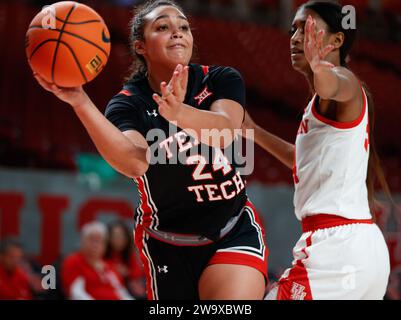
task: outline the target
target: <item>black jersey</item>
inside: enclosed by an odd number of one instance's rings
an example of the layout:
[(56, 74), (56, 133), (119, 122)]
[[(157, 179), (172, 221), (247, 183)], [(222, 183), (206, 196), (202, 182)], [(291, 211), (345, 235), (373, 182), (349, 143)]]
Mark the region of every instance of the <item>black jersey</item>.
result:
[[(152, 151), (151, 163), (147, 172), (142, 177), (135, 179), (140, 196), (140, 202), (135, 214), (135, 224), (141, 224), (152, 229), (185, 234), (199, 234), (215, 240), (218, 236), (220, 229), (224, 227), (229, 219), (239, 213), (246, 201), (245, 183), (239, 173), (237, 164), (223, 156), (221, 150), (204, 145), (181, 129), (173, 125), (158, 113), (158, 106), (152, 97), (153, 92), (146, 78), (129, 81), (120, 93), (113, 97), (106, 108), (105, 115), (112, 123), (122, 131), (135, 129), (145, 137)], [(241, 75), (233, 68), (217, 66), (207, 67), (196, 64), (190, 64), (189, 76), (186, 95), (184, 103), (202, 110), (209, 110), (212, 103), (219, 99), (230, 99), (245, 106), (245, 88)], [(167, 162), (154, 161), (156, 159), (165, 159)], [(202, 153), (208, 150), (207, 157)]]

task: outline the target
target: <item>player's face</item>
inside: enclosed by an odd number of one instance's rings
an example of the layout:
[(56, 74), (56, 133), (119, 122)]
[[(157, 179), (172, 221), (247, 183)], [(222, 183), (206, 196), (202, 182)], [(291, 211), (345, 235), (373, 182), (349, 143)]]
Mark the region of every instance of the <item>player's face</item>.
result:
[(99, 232), (93, 232), (85, 237), (83, 240), (82, 246), (82, 250), (86, 256), (90, 257), (92, 259), (101, 259), (103, 256), (105, 252), (106, 244), (106, 239), (105, 239), (103, 234)]
[(178, 64), (187, 65), (192, 57), (193, 43), (193, 38), (187, 18), (177, 8), (170, 6), (160, 6), (146, 16), (147, 23), (144, 30), (144, 41), (142, 44), (143, 48), (142, 52), (151, 70), (152, 66), (162, 65), (172, 69)]
[(118, 252), (122, 251), (125, 247), (127, 245), (127, 241), (126, 236), (123, 229), (119, 226), (116, 226), (112, 228), (110, 236), (110, 240), (112, 249)]
[(291, 32), (290, 46), (291, 60), (293, 68), (298, 71), (304, 73), (312, 73), (308, 62), (305, 57), (304, 52), (304, 29), (306, 21), (310, 14), (316, 21), (316, 26), (318, 30), (324, 29), (326, 33), (323, 43), (326, 43), (328, 38), (327, 25), (314, 11), (307, 9), (301, 7), (297, 12), (292, 23)]
[(4, 254), (2, 256), (1, 262), (5, 269), (9, 271), (13, 271), (21, 262), (23, 257), (23, 250), (18, 247), (13, 247), (15, 246), (8, 248)]

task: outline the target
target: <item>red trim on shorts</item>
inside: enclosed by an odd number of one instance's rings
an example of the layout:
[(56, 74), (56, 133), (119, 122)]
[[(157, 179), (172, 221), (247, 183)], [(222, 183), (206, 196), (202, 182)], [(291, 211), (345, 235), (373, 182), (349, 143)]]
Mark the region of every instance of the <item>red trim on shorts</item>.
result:
[(144, 270), (146, 278), (146, 287), (147, 299), (150, 300), (154, 300), (154, 296), (151, 284), (152, 279), (151, 278), (151, 272), (149, 266), (150, 261), (148, 259), (143, 252), (143, 248), (144, 246), (143, 242), (145, 234), (143, 227), (139, 225), (135, 230), (134, 237), (135, 237), (134, 241), (140, 255), (144, 268)]
[(372, 219), (359, 220), (355, 219), (348, 219), (337, 215), (325, 214), (316, 214), (318, 215), (309, 216), (302, 219), (302, 227), (303, 233), (313, 231), (315, 231), (319, 229), (330, 228), (344, 225), (355, 224), (373, 224)]
[(362, 121), (366, 112), (367, 106), (367, 102), (365, 94), (362, 87), (361, 87), (363, 98), (363, 106), (362, 111), (358, 118), (353, 121), (347, 122), (340, 122), (329, 119), (318, 113), (316, 109), (316, 101), (317, 95), (315, 95), (314, 100), (312, 106), (312, 112), (315, 118), (324, 123), (334, 127), (338, 129), (350, 129), (355, 127), (359, 125)]
[(144, 226), (149, 227), (151, 226), (154, 219), (152, 215), (153, 215), (154, 211), (150, 205), (147, 193), (146, 192), (144, 183), (143, 178), (139, 178), (137, 179), (136, 179), (138, 184), (138, 188), (141, 195), (141, 203), (140, 207), (143, 213), (142, 218), (141, 216), (142, 223)]
[(123, 94), (127, 96), (131, 96), (132, 95), (130, 91), (123, 89), (125, 90), (121, 90), (119, 93), (119, 94)]
[(308, 258), (306, 251), (307, 247), (311, 246), (312, 242), (312, 237), (313, 233), (312, 232), (306, 240), (306, 247), (301, 250), (307, 256), (303, 259), (297, 260), (292, 268), (289, 273), (288, 277), (280, 279), (278, 285), (277, 300), (311, 300), (313, 299), (310, 286), (310, 282), (308, 276), (307, 271), (302, 261), (303, 260)]
[(231, 264), (248, 266), (258, 270), (263, 274), (267, 282), (268, 277), (267, 274), (267, 252), (265, 255), (265, 259), (263, 262), (261, 259), (245, 253), (223, 252), (216, 252), (207, 265), (220, 264)]
[[(266, 285), (268, 284), (268, 277), (267, 273), (268, 265), (268, 257), (269, 253), (268, 248), (266, 244), (264, 228), (261, 220), (257, 211), (252, 203), (248, 199), (244, 206), (250, 208), (253, 215), (256, 223), (261, 230), (262, 234), (262, 240), (265, 248), (264, 257), (264, 261), (260, 258), (254, 256), (244, 251), (242, 252), (216, 252), (208, 263), (208, 265), (217, 264), (232, 264), (243, 265), (248, 266), (254, 268), (262, 273), (265, 277)], [(227, 248), (228, 251), (231, 248)], [(241, 214), (245, 214), (244, 212)]]

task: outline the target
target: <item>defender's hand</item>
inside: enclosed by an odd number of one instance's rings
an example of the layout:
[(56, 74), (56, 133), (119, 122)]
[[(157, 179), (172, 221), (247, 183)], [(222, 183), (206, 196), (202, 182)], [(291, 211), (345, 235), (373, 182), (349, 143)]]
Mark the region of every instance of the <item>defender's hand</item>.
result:
[(311, 68), (314, 73), (318, 72), (321, 68), (326, 67), (334, 67), (333, 64), (325, 60), (326, 56), (334, 49), (334, 46), (332, 45), (323, 46), (323, 39), (326, 32), (322, 29), (317, 32), (316, 27), (316, 21), (310, 16), (308, 16), (305, 26), (304, 52), (306, 58), (309, 63)]

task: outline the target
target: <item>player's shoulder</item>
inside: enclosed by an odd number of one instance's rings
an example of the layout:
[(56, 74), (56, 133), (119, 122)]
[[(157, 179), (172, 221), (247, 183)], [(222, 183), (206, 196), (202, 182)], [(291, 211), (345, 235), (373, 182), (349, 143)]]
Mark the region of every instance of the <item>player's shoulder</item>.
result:
[(208, 75), (212, 77), (214, 76), (218, 76), (227, 74), (227, 75), (231, 74), (240, 75), (239, 71), (233, 67), (229, 66), (217, 65), (204, 65), (192, 63), (191, 62), (190, 67), (191, 69), (200, 74), (203, 74), (203, 76), (207, 76)]
[(140, 106), (142, 104), (137, 102), (140, 100), (146, 99), (145, 98), (137, 83), (133, 82), (128, 82), (111, 98), (106, 107), (105, 114), (107, 115), (112, 111), (118, 109), (123, 109), (127, 110), (128, 109), (132, 110), (133, 109), (138, 109)]
[(132, 98), (131, 98), (133, 95), (128, 89), (123, 87), (124, 88), (122, 88), (112, 96), (108, 104), (108, 107), (116, 103), (124, 103), (131, 104), (132, 102)]
[(126, 82), (123, 86), (111, 99), (111, 101), (123, 101), (130, 102), (134, 101), (135, 97), (141, 96), (142, 95), (140, 87), (140, 81), (137, 81), (131, 80)]
[(229, 78), (241, 78), (242, 80), (242, 76), (240, 72), (235, 68), (230, 66), (213, 65), (208, 67), (208, 71), (210, 75), (211, 78), (222, 78), (220, 77)]

